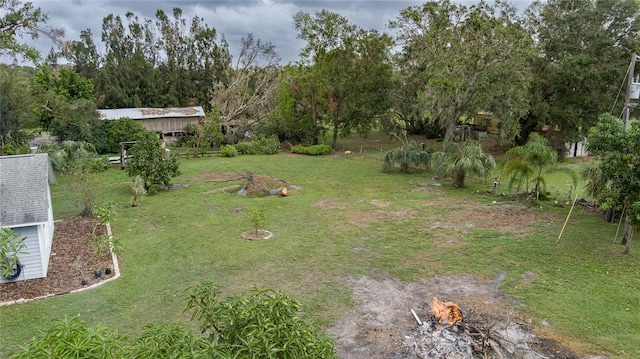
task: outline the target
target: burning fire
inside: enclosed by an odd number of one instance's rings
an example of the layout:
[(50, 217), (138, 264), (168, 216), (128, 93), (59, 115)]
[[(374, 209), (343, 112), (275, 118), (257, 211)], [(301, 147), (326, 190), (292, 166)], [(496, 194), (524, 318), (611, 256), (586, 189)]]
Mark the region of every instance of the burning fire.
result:
[(439, 300), (437, 297), (433, 297), (432, 304), (431, 302), (430, 308), (433, 313), (439, 324), (447, 326), (452, 326), (457, 323), (463, 320), (462, 314), (458, 306), (452, 302)]

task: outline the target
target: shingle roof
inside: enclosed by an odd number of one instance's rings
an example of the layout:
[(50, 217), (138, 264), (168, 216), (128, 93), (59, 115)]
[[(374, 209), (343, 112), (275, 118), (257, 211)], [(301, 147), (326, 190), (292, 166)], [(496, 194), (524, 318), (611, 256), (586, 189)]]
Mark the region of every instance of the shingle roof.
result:
[(135, 120), (141, 120), (155, 118), (195, 117), (201, 117), (205, 116), (204, 109), (200, 106), (193, 107), (171, 108), (134, 108), (112, 109), (101, 109), (97, 110), (101, 120), (116, 120), (122, 118), (129, 118)]
[(0, 226), (14, 226), (27, 223), (38, 223), (47, 221), (49, 207), (48, 184), (51, 180), (48, 154), (30, 154), (32, 155), (0, 156)]

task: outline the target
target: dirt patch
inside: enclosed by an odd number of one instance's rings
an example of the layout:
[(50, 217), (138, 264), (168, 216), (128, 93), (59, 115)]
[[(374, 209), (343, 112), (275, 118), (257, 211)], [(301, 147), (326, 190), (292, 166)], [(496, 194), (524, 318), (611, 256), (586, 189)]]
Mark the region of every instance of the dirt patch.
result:
[(332, 199), (323, 199), (313, 204), (313, 206), (318, 207), (325, 209), (330, 209), (343, 208), (347, 205), (339, 201)]
[(337, 340), (336, 348), (338, 356), (343, 359), (369, 358), (378, 359), (431, 358), (418, 352), (417, 340), (420, 334), (417, 322), (411, 312), (412, 308), (423, 321), (430, 317), (429, 304), (433, 296), (455, 302), (462, 310), (466, 320), (484, 320), (497, 326), (513, 326), (525, 331), (527, 340), (535, 342), (535, 351), (550, 358), (579, 358), (549, 339), (539, 339), (530, 332), (526, 318), (510, 308), (509, 304), (516, 303), (497, 288), (505, 278), (506, 273), (502, 272), (489, 281), (481, 281), (471, 276), (439, 277), (420, 283), (402, 283), (393, 278), (352, 278), (348, 281), (353, 287), (353, 295), (358, 304), (348, 315), (326, 331)]
[[(67, 293), (105, 280), (114, 276), (113, 263), (111, 253), (103, 253), (100, 257), (96, 257), (93, 245), (87, 244), (92, 239), (92, 233), (98, 236), (106, 233), (106, 229), (96, 218), (82, 217), (74, 217), (66, 220), (55, 222), (54, 238), (47, 276), (48, 277), (0, 284), (0, 302), (11, 301), (21, 299), (30, 299), (53, 294)], [(99, 271), (101, 276), (97, 278), (93, 271)], [(112, 272), (109, 274), (104, 273), (107, 268)]]
[(519, 236), (527, 234), (532, 230), (532, 224), (545, 223), (555, 223), (563, 221), (564, 218), (552, 214), (535, 211), (528, 207), (518, 204), (497, 204), (483, 205), (459, 203), (449, 203), (443, 204), (442, 201), (429, 203), (430, 206), (441, 206), (446, 205), (449, 210), (448, 214), (433, 215), (428, 229), (431, 230), (438, 228), (450, 229), (456, 231), (467, 231), (474, 228), (499, 231), (504, 234)]

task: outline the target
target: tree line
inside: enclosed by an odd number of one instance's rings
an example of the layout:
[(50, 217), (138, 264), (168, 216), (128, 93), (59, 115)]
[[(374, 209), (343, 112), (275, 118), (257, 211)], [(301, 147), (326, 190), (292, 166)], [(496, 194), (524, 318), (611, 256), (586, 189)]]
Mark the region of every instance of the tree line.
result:
[[(107, 15), (103, 18), (100, 47), (90, 29), (82, 32), (79, 39), (63, 42), (61, 31), (44, 31), (47, 17), (29, 3), (12, 0), (1, 3), (7, 12), (1, 23), (0, 53), (38, 58), (32, 47), (18, 40), (25, 34), (45, 34), (62, 45), (34, 69), (2, 65), (0, 116), (2, 143), (22, 144), (31, 136), (28, 129), (41, 127), (67, 139), (92, 141), (100, 131), (94, 119), (94, 108), (175, 107), (202, 105), (212, 121), (244, 131), (278, 137), (280, 141), (317, 143), (319, 137), (331, 133), (334, 146), (338, 136), (352, 134), (367, 136), (373, 129), (439, 136), (450, 140), (459, 121), (482, 111), (492, 113), (501, 120), (500, 137), (506, 145), (523, 144), (536, 126), (551, 126), (549, 142), (560, 150), (565, 142), (583, 139), (602, 113), (620, 114), (623, 102), (616, 99), (632, 53), (640, 51), (640, 4), (633, 0), (535, 1), (521, 14), (508, 1), (484, 2), (467, 6), (448, 1), (430, 1), (401, 10), (388, 24), (393, 35), (361, 28), (340, 14), (325, 10), (297, 13), (292, 21), (299, 38), (306, 42), (298, 61), (282, 66), (272, 44), (248, 35), (242, 39), (239, 55), (232, 56), (225, 38), (198, 16), (186, 20), (181, 9), (175, 7), (170, 15), (159, 9), (154, 19), (140, 18), (132, 13)], [(55, 65), (60, 57), (69, 63), (65, 66)], [(239, 141), (241, 135), (225, 141)]]

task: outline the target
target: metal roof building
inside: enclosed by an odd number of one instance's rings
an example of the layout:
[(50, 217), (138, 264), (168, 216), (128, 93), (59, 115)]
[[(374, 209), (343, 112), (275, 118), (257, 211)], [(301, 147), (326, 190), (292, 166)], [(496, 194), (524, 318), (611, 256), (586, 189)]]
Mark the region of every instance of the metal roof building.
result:
[(149, 131), (162, 133), (163, 135), (174, 136), (177, 134), (182, 133), (187, 125), (193, 123), (197, 123), (204, 118), (205, 112), (201, 106), (195, 106), (193, 107), (169, 108), (135, 108), (113, 109), (101, 109), (97, 110), (101, 120), (115, 120), (125, 118), (129, 118), (139, 122)]

